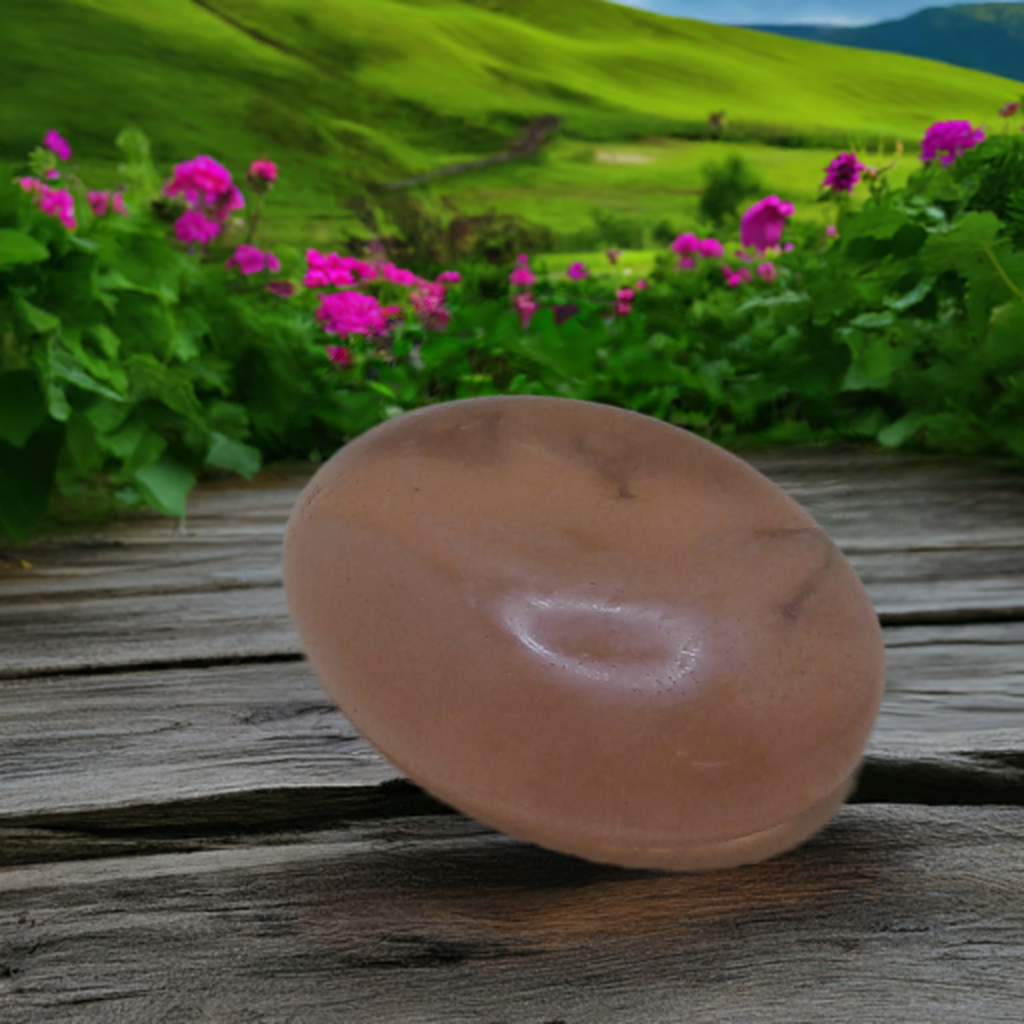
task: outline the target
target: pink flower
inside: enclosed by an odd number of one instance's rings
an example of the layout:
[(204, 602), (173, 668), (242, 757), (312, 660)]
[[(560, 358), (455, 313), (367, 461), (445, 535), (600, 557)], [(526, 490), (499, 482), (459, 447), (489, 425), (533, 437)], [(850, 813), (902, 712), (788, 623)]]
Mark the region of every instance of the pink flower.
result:
[(829, 224), (826, 229), (826, 235), (832, 238), (837, 237), (838, 232), (835, 224)]
[(219, 198), (226, 195), (231, 196), (234, 188), (230, 172), (221, 164), (209, 156), (201, 155), (193, 159), (175, 166), (172, 181), (164, 188), (164, 194), (168, 196), (182, 195), (189, 203), (204, 203), (213, 206)]
[(735, 250), (734, 255), (740, 259), (744, 261), (749, 261), (751, 257), (747, 255), (747, 254), (744, 250), (740, 249), (741, 250)]
[(777, 276), (777, 271), (775, 265), (769, 261), (761, 264), (757, 266), (757, 271), (764, 281), (770, 282), (775, 280)]
[(351, 355), (348, 349), (342, 346), (326, 346), (325, 350), (330, 361), (342, 367), (348, 367), (351, 363)]
[(354, 284), (363, 280), (373, 280), (379, 276), (378, 271), (373, 265), (351, 256), (342, 257), (335, 253), (324, 255), (310, 248), (306, 253), (308, 271), (302, 284), (309, 288), (332, 286), (341, 287)]
[(436, 280), (439, 283), (459, 283), (461, 280), (461, 274), (457, 271), (446, 271), (439, 274)]
[(929, 127), (922, 141), (921, 158), (925, 162), (933, 160), (942, 153), (941, 161), (944, 166), (953, 163), (959, 155), (973, 148), (986, 138), (983, 129), (972, 129), (970, 122), (965, 120), (952, 120), (944, 122), (937, 122)]
[(248, 172), (248, 179), (255, 184), (268, 185), (276, 181), (278, 174), (276, 165), (272, 161), (262, 158), (253, 161), (250, 165)]
[(524, 267), (528, 265), (529, 260), (529, 256), (526, 254), (519, 254), (516, 259), (517, 265)]
[(793, 203), (783, 201), (773, 194), (757, 202), (744, 213), (741, 220), (741, 243), (745, 246), (751, 246), (761, 253), (768, 249), (778, 245), (786, 219), (794, 213)]
[(410, 294), (410, 300), (424, 327), (429, 330), (442, 330), (447, 327), (451, 314), (443, 305), (445, 295), (443, 286), (434, 285), (433, 289), (427, 288), (414, 291)]
[(702, 257), (714, 258), (723, 256), (724, 252), (724, 248), (721, 242), (714, 238), (698, 239), (697, 246), (697, 251)]
[(794, 243), (790, 242), (787, 242), (782, 245), (782, 252), (788, 252), (793, 251), (795, 247)]
[(390, 328), (390, 321), (401, 316), (398, 307), (382, 308), (375, 297), (359, 292), (348, 291), (322, 295), (319, 307), (315, 315), (325, 331), (343, 336), (354, 334), (384, 336)]
[(114, 211), (119, 214), (128, 216), (129, 212), (125, 204), (123, 194), (119, 192), (113, 195), (112, 203)]
[(532, 285), (536, 282), (536, 276), (525, 265), (521, 264), (509, 275), (509, 282), (514, 286), (519, 286), (528, 287)]
[(1009, 102), (999, 109), (999, 115), (1005, 118), (1011, 117), (1012, 116), (1019, 111), (1021, 104), (1018, 102)]
[(418, 275), (406, 269), (399, 268), (392, 263), (385, 263), (381, 268), (381, 273), (384, 278), (389, 281), (396, 284), (409, 287), (426, 283)]
[(619, 302), (624, 302), (629, 303), (634, 299), (635, 295), (634, 290), (626, 287), (616, 291), (616, 300)]
[(44, 146), (56, 154), (60, 160), (68, 160), (72, 157), (72, 152), (68, 144), (57, 131), (51, 129), (46, 134), (44, 138)]
[(242, 244), (237, 247), (234, 253), (225, 263), (225, 267), (229, 269), (234, 265), (244, 275), (259, 273), (265, 270), (276, 272), (280, 270), (280, 262), (273, 254), (267, 251), (263, 251), (254, 246)]
[(699, 243), (696, 235), (692, 233), (687, 233), (679, 236), (672, 242), (670, 247), (673, 252), (681, 256), (691, 256), (699, 251)]
[(215, 221), (207, 219), (201, 212), (190, 210), (182, 214), (176, 221), (174, 226), (175, 234), (179, 241), (187, 243), (197, 242), (201, 244), (208, 244), (217, 238), (221, 229), (221, 225)]
[(642, 278), (636, 282), (634, 286), (636, 290), (643, 290), (647, 288), (646, 282)]
[(211, 209), (215, 217), (222, 223), (227, 219), (231, 212), (245, 207), (245, 199), (241, 192), (236, 186), (232, 185), (230, 189), (216, 198), (211, 205)]
[(520, 293), (515, 296), (513, 301), (523, 329), (528, 328), (530, 321), (536, 310), (537, 306), (532, 297), (529, 293)]
[(618, 316), (625, 316), (631, 313), (631, 304), (628, 302), (622, 302), (616, 304), (615, 308)]
[(621, 254), (621, 251), (616, 249), (606, 250), (606, 256), (612, 265), (616, 265), (618, 258)]
[(678, 268), (690, 270), (694, 269), (696, 265), (696, 260), (690, 256), (680, 256), (678, 263)]
[(54, 189), (33, 177), (22, 177), (17, 179), (19, 185), (28, 193), (34, 194), (42, 212), (50, 216), (56, 216), (68, 230), (74, 230), (77, 226), (74, 213), (74, 200), (69, 191)]
[(826, 169), (826, 176), (821, 187), (831, 189), (833, 193), (845, 192), (851, 193), (855, 185), (859, 181), (861, 172), (865, 169), (865, 165), (859, 162), (854, 152), (843, 152), (833, 159)]
[(44, 173), (44, 177), (49, 180), (56, 180), (60, 178), (60, 172), (56, 169), (49, 169)]
[(289, 281), (271, 281), (266, 286), (267, 291), (284, 298), (289, 298), (295, 295), (297, 289), (293, 282)]
[(576, 280), (584, 279), (589, 276), (589, 272), (584, 263), (577, 261), (570, 265), (567, 270), (567, 274), (571, 279)]
[(87, 194), (87, 198), (90, 205), (95, 216), (100, 217), (104, 216), (107, 212), (110, 200), (110, 195), (109, 191), (100, 191), (90, 190)]

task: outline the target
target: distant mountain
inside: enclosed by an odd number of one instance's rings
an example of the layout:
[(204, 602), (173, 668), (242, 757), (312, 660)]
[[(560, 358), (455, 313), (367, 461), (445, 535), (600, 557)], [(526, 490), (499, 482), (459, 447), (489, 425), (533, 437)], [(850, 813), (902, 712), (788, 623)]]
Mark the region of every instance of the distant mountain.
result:
[(854, 28), (819, 25), (750, 25), (745, 27), (792, 38), (927, 58), (958, 66), (988, 72), (1024, 83), (1024, 3), (992, 3), (924, 9), (903, 19)]

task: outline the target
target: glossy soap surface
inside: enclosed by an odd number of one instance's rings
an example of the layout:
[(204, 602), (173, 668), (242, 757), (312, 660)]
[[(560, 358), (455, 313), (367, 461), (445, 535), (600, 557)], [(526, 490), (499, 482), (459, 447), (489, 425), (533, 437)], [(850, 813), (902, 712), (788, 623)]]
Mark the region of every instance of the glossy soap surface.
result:
[(512, 835), (584, 858), (634, 867), (703, 870), (762, 860), (805, 840), (830, 819), (849, 794), (885, 687), (882, 633), (869, 597), (847, 561), (806, 512), (763, 476), (721, 448), (659, 420), (594, 403), (542, 397), (493, 397), (452, 402), (407, 413), (359, 436), (323, 465), (297, 503), (286, 534), (283, 565), (289, 607), (316, 676), (352, 721), (397, 768), (451, 806)]

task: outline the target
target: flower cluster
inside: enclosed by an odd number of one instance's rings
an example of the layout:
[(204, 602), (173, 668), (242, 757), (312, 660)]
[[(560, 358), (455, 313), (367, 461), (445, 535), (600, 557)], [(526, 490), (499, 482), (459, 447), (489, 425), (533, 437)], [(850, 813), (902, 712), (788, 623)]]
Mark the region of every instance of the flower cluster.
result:
[(371, 264), (350, 256), (341, 256), (335, 253), (324, 255), (313, 249), (309, 249), (306, 253), (308, 269), (303, 281), (304, 287), (315, 288), (331, 286), (342, 287), (352, 285), (364, 280), (373, 280), (379, 277), (378, 269)]
[(109, 208), (122, 215), (128, 215), (128, 210), (125, 205), (122, 193), (118, 192), (113, 194), (109, 191), (88, 190), (87, 199), (95, 216), (100, 217), (105, 216)]
[(856, 154), (852, 152), (844, 152), (835, 157), (825, 169), (826, 175), (821, 187), (831, 189), (833, 193), (851, 193), (865, 167), (857, 158)]
[(510, 283), (515, 287), (531, 287), (536, 281), (536, 277), (528, 267), (529, 257), (527, 254), (521, 254), (517, 256), (515, 269), (510, 273), (509, 278)]
[(242, 244), (237, 247), (234, 253), (225, 263), (226, 268), (236, 267), (242, 275), (250, 275), (265, 271), (276, 272), (282, 268), (280, 262), (274, 254), (268, 251), (264, 251), (250, 245)]
[(181, 215), (175, 225), (176, 235), (181, 242), (196, 242), (205, 245), (217, 238), (231, 212), (245, 207), (245, 200), (241, 192), (233, 182), (230, 171), (217, 161), (207, 155), (201, 155), (175, 166), (173, 176), (164, 189), (164, 196), (184, 198), (189, 210)]
[(315, 316), (326, 332), (345, 337), (356, 334), (377, 338), (386, 336), (393, 321), (401, 319), (401, 312), (398, 306), (382, 307), (374, 296), (352, 291), (323, 294)]
[(44, 138), (44, 146), (53, 152), (61, 161), (67, 161), (71, 159), (72, 151), (66, 140), (55, 130), (51, 129), (46, 134)]
[(247, 177), (250, 183), (259, 190), (265, 191), (276, 181), (278, 174), (277, 166), (267, 158), (261, 157), (250, 164)]
[(782, 231), (788, 218), (794, 214), (794, 204), (782, 200), (777, 196), (771, 195), (756, 203), (742, 215), (740, 227), (740, 239), (742, 245), (756, 249), (760, 253), (778, 246), (781, 239)]
[(43, 213), (49, 216), (56, 216), (68, 230), (73, 230), (78, 226), (75, 216), (73, 195), (65, 189), (54, 189), (35, 178), (29, 177), (20, 177), (17, 182), (23, 189), (35, 197)]
[(963, 153), (973, 148), (985, 139), (985, 132), (980, 128), (974, 130), (968, 120), (952, 120), (933, 124), (928, 128), (922, 141), (921, 152), (922, 161), (929, 162), (941, 156), (941, 163), (945, 166), (951, 164)]
[(670, 246), (671, 250), (679, 256), (678, 268), (683, 269), (695, 269), (697, 258), (714, 258), (721, 257), (725, 251), (721, 242), (714, 238), (699, 239), (694, 233), (686, 233), (677, 237)]
[(577, 280), (586, 279), (589, 275), (589, 271), (584, 263), (578, 261), (571, 264), (567, 270), (567, 274), (570, 279)]

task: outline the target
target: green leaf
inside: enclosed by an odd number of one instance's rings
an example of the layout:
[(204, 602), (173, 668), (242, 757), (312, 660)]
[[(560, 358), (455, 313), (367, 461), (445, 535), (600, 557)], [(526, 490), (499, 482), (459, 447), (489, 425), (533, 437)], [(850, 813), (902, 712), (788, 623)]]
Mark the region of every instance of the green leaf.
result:
[(134, 473), (133, 481), (143, 499), (153, 508), (166, 515), (182, 518), (186, 515), (187, 496), (194, 486), (196, 481), (195, 475), (167, 454), (155, 462)]
[(26, 442), (46, 421), (48, 417), (45, 399), (35, 373), (30, 370), (19, 370), (0, 374), (0, 440), (20, 449)]
[(879, 443), (886, 447), (898, 447), (918, 432), (928, 418), (926, 414), (920, 411), (911, 411), (879, 432), (877, 436)]
[(34, 263), (43, 261), (49, 258), (49, 251), (44, 245), (30, 235), (12, 229), (0, 228), (0, 268), (17, 265)]
[(898, 312), (902, 312), (913, 307), (923, 300), (931, 291), (937, 281), (937, 277), (933, 275), (924, 278), (911, 290), (899, 298), (886, 303), (889, 308)]
[(218, 432), (214, 432), (212, 444), (206, 458), (206, 465), (234, 472), (248, 479), (258, 472), (262, 464), (261, 454), (258, 449), (233, 440)]
[(63, 426), (52, 425), (35, 433), (22, 448), (18, 448), (0, 441), (0, 532), (17, 541), (27, 540), (45, 518), (55, 476), (58, 456), (64, 437)]
[(867, 335), (852, 329), (844, 329), (838, 332), (850, 348), (853, 358), (840, 386), (840, 391), (849, 391), (871, 389), (884, 389), (890, 384), (893, 374), (907, 364), (913, 358), (913, 349), (909, 346), (894, 345), (886, 335)]
[(61, 323), (60, 318), (34, 305), (20, 296), (15, 296), (15, 307), (20, 315), (31, 328), (37, 333), (44, 334), (59, 328)]
[(122, 399), (121, 394), (97, 380), (78, 364), (70, 353), (58, 348), (52, 352), (50, 362), (51, 369), (55, 377), (65, 380), (85, 390), (116, 400)]
[(852, 327), (868, 329), (875, 328), (882, 328), (891, 326), (897, 321), (892, 312), (865, 312), (851, 320), (849, 325)]

